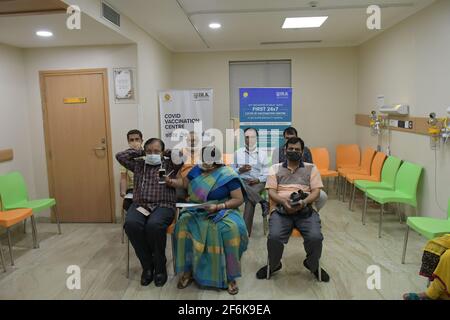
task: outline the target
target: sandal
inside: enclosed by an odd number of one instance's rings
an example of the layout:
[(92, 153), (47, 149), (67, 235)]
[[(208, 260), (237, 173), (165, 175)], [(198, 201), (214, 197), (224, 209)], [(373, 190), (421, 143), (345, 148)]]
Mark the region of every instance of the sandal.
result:
[(192, 275), (190, 274), (183, 274), (178, 282), (177, 287), (179, 289), (184, 289), (188, 287), (193, 281)]
[(239, 287), (237, 285), (236, 281), (232, 281), (228, 284), (228, 288), (227, 290), (230, 295), (237, 295), (239, 292)]

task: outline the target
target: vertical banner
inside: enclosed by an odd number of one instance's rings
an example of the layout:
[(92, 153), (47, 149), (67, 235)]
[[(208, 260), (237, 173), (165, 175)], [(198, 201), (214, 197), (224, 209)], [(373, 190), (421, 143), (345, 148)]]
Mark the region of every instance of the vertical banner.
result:
[(159, 91), (159, 97), (161, 132), (161, 137), (167, 146), (167, 148), (172, 148), (182, 141), (183, 135), (178, 129), (184, 130), (186, 132), (194, 131), (194, 128), (200, 128), (200, 123), (202, 132), (213, 127), (213, 89), (197, 89), (195, 90), (175, 90)]
[(240, 88), (240, 128), (243, 130), (249, 127), (253, 127), (259, 130), (259, 147), (271, 149), (284, 143), (282, 134), (284, 130), (292, 124), (292, 88)]

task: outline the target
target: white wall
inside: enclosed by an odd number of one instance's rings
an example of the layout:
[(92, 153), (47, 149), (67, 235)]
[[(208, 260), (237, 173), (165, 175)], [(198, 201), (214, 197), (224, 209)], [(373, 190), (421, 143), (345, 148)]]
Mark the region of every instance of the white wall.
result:
[(78, 5), (82, 11), (95, 19), (99, 22), (111, 28), (123, 36), (137, 44), (137, 61), (139, 69), (138, 76), (138, 80), (140, 108), (140, 119), (143, 119), (140, 127), (145, 137), (159, 137), (160, 133), (159, 126), (159, 121), (155, 123), (149, 119), (159, 119), (158, 96), (158, 91), (166, 89), (170, 87), (171, 66), (171, 54), (169, 50), (143, 30), (127, 17), (123, 15), (121, 17), (121, 26), (119, 29), (101, 17), (101, 0), (62, 0), (70, 5)]
[(214, 88), (214, 125), (221, 130), (232, 127), (230, 121), (229, 61), (236, 61), (292, 59), (293, 114), (293, 125), (299, 129), (299, 133), (310, 147), (323, 146), (329, 148), (334, 165), (334, 147), (340, 143), (356, 143), (356, 129), (354, 125), (354, 116), (356, 112), (357, 82), (357, 50), (353, 48), (331, 48), (329, 49), (310, 49), (288, 50), (226, 52), (208, 53), (174, 53), (172, 61), (172, 87), (177, 89), (194, 88)]
[(0, 149), (13, 149), (14, 153), (14, 160), (8, 162), (0, 163), (0, 174), (5, 174), (12, 171), (18, 171), (22, 173), (28, 186), (30, 196), (35, 196), (34, 179), (32, 165), (32, 156), (30, 138), (29, 120), (26, 82), (24, 62), (24, 54), (23, 50), (0, 44), (0, 68), (2, 76), (0, 78)]
[(40, 198), (48, 196), (48, 182), (46, 162), (41, 98), (39, 80), (39, 71), (50, 70), (75, 69), (102, 68), (108, 68), (110, 120), (112, 133), (112, 159), (114, 166), (114, 173), (116, 193), (116, 215), (120, 215), (121, 202), (118, 189), (120, 175), (118, 162), (113, 158), (116, 153), (127, 147), (126, 134), (130, 129), (138, 128), (138, 109), (137, 104), (115, 104), (114, 95), (112, 69), (118, 67), (137, 67), (137, 54), (135, 45), (118, 45), (116, 46), (79, 47), (44, 48), (40, 49), (25, 49), (25, 63), (28, 97), (28, 113), (30, 117), (31, 149), (33, 164), (33, 170), (35, 178), (36, 196)]
[[(427, 117), (429, 113), (435, 112), (442, 117), (450, 103), (450, 0), (441, 0), (406, 20), (374, 39), (361, 46), (359, 50), (358, 101), (358, 113), (369, 114), (375, 107), (377, 94), (385, 94), (387, 103), (408, 103), (411, 107), (411, 116)], [(419, 192), (419, 213), (425, 216), (446, 217), (446, 212), (440, 210), (435, 200), (434, 175), (434, 153), (429, 146), (429, 137), (399, 132), (392, 132), (391, 143), (391, 148), (393, 155), (424, 166), (425, 170)], [(438, 163), (437, 167), (438, 201), (442, 209), (447, 210), (447, 202), (450, 197), (450, 142), (446, 147), (437, 153)], [(377, 146), (377, 139), (370, 136), (368, 128), (358, 127), (357, 132), (358, 142), (363, 146)], [(386, 148), (388, 141), (385, 137), (382, 147)]]

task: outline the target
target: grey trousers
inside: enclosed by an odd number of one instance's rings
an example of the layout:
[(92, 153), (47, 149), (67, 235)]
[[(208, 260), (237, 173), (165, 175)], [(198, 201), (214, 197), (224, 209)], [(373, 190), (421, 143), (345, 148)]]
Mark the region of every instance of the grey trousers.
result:
[(282, 215), (275, 211), (270, 215), (269, 226), (269, 233), (267, 245), (270, 264), (272, 268), (276, 268), (279, 264), (281, 260), (284, 248), (284, 244), (287, 244), (294, 227), (300, 231), (304, 240), (304, 247), (307, 255), (306, 264), (311, 271), (314, 272), (318, 270), (320, 257), (321, 257), (323, 236), (321, 230), (321, 222), (319, 214), (315, 211), (311, 214), (306, 216), (301, 214), (295, 215)]
[(245, 183), (245, 188), (247, 195), (248, 199), (245, 203), (244, 215), (244, 219), (247, 229), (249, 237), (251, 234), (253, 223), (255, 208), (257, 204), (264, 200), (263, 199), (260, 194), (265, 188), (265, 183), (261, 183), (251, 186)]

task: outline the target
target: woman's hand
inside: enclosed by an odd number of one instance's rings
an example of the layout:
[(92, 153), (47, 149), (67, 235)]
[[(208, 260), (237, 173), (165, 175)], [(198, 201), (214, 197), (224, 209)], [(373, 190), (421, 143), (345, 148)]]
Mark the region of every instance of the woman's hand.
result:
[(218, 205), (216, 204), (212, 204), (214, 205), (211, 205), (205, 208), (208, 213), (214, 213), (218, 211)]

